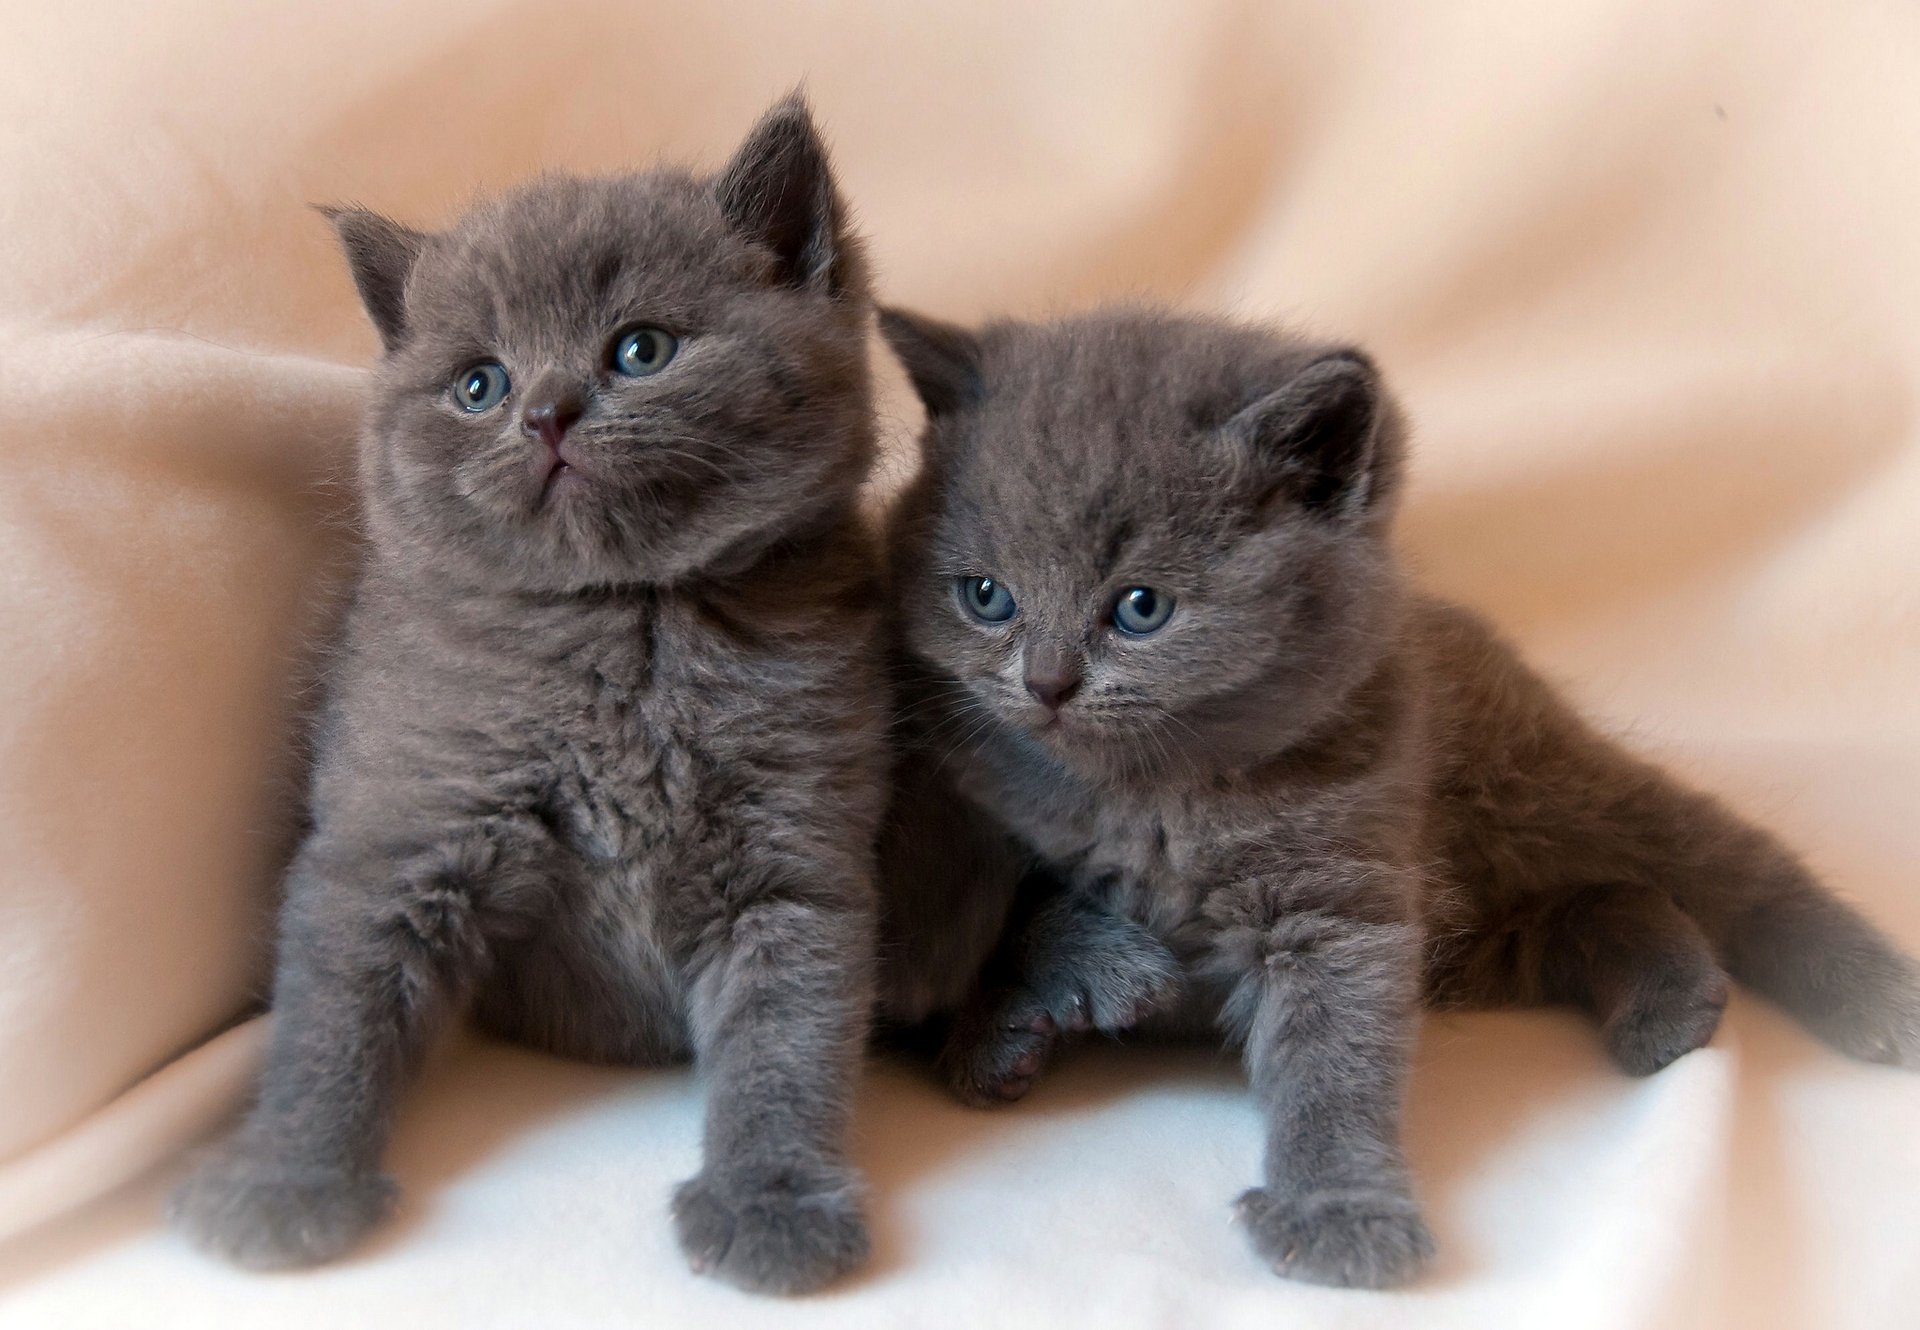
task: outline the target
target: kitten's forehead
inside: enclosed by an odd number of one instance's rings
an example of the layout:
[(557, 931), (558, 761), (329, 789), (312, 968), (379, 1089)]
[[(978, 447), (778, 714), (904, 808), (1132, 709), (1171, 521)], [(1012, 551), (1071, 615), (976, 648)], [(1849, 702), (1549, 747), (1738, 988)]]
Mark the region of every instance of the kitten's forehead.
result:
[(1080, 562), (1092, 569), (1115, 558), (1127, 543), (1180, 540), (1212, 526), (1223, 505), (1232, 502), (1236, 452), (1219, 431), (1235, 413), (1283, 383), (1311, 358), (1312, 347), (1266, 332), (1123, 310), (1043, 325), (999, 325), (984, 333), (983, 400), (965, 426), (970, 437), (951, 457), (948, 479), (954, 518), (1009, 559)]
[(689, 174), (663, 171), (641, 175), (605, 178), (548, 177), (478, 206), (434, 240), (409, 291), (409, 302), (430, 312), (422, 326), (480, 323), (496, 333), (593, 323), (613, 312), (653, 313), (664, 318), (696, 308), (716, 291), (751, 274), (752, 249), (732, 235), (709, 188)]

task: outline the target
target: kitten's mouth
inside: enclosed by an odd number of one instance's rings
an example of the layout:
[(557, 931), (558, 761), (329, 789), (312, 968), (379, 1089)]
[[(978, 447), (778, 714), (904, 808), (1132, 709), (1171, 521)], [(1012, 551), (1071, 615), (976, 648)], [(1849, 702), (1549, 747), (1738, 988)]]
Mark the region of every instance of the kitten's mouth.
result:
[(1081, 728), (1067, 713), (1064, 708), (1048, 708), (1036, 705), (1029, 708), (1025, 717), (1026, 728), (1037, 737), (1050, 742), (1070, 741)]
[(541, 487), (536, 506), (544, 507), (558, 490), (577, 478), (577, 472), (573, 464), (562, 455), (556, 453), (549, 456), (546, 473), (541, 482)]

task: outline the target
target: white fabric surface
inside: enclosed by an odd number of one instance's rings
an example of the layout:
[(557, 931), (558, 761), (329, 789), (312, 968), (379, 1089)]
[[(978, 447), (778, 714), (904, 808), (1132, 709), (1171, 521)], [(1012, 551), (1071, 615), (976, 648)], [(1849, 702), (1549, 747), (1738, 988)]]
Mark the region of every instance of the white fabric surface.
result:
[[(920, 1070), (877, 1062), (860, 1101), (860, 1158), (874, 1179), (875, 1269), (843, 1289), (789, 1305), (752, 1299), (687, 1275), (672, 1249), (663, 1205), (694, 1159), (699, 1091), (687, 1073), (594, 1071), (468, 1041), (446, 1052), (407, 1103), (391, 1164), (409, 1189), (401, 1217), (356, 1258), (312, 1275), (242, 1276), (195, 1257), (156, 1224), (181, 1149), (229, 1113), (254, 1069), (260, 1023), (226, 1031), (263, 973), (299, 682), (345, 547), (340, 477), (372, 341), (313, 202), (355, 198), (426, 225), (544, 165), (610, 170), (668, 156), (717, 161), (767, 101), (807, 77), (890, 297), (951, 317), (1059, 309), (1126, 292), (1305, 322), (1375, 348), (1415, 420), (1417, 451), (1405, 543), (1432, 586), (1483, 607), (1602, 720), (1777, 827), (1909, 946), (1920, 948), (1920, 428), (1920, 13), (1903, 0), (1612, 0), (923, 6), (874, 3), (660, 5), (521, 0), (310, 6), (194, 0), (147, 6), (0, 0), (0, 1151), (0, 1326), (395, 1325), (1312, 1325), (1906, 1327), (1920, 1318), (1920, 1077), (1846, 1064), (1743, 995), (1712, 1048), (1641, 1084), (1609, 1071), (1579, 1020), (1541, 1013), (1436, 1018), (1423, 1036), (1410, 1110), (1411, 1153), (1443, 1250), (1434, 1275), (1404, 1294), (1346, 1294), (1287, 1285), (1264, 1272), (1226, 1221), (1229, 1200), (1256, 1177), (1258, 1124), (1232, 1064), (1204, 1054), (1102, 1049), (1072, 1061), (1017, 1109), (981, 1115), (949, 1105)], [(913, 424), (897, 386), (884, 411), (896, 434)]]

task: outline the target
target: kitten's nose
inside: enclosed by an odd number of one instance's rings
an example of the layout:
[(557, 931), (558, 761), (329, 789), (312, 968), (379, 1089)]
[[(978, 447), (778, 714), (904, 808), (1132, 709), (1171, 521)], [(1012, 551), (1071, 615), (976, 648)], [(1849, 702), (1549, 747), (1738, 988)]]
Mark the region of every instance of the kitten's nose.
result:
[(523, 412), (523, 430), (530, 435), (537, 435), (549, 448), (557, 453), (565, 433), (583, 414), (584, 406), (577, 396), (565, 395), (536, 401), (528, 405)]
[(1024, 681), (1026, 689), (1033, 698), (1049, 710), (1056, 710), (1076, 693), (1082, 681), (1080, 670), (1075, 662), (1063, 653), (1041, 651), (1030, 654), (1025, 664)]

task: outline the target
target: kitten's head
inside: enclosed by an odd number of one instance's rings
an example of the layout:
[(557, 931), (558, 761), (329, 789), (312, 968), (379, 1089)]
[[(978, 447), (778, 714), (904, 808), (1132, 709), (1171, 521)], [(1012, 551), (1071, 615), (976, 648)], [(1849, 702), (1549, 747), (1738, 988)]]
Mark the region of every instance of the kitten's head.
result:
[(864, 475), (873, 449), (864, 338), (869, 299), (859, 251), (806, 106), (796, 97), (770, 110), (722, 172), (709, 179), (670, 169), (604, 180), (552, 176), (478, 206), (443, 233), (423, 234), (359, 208), (330, 211), (384, 350), (360, 466), (375, 541), (419, 561), (501, 589), (563, 592), (624, 583), (660, 583), (739, 566), (847, 502)]
[(1397, 614), (1398, 583), (1387, 537), (1403, 451), (1398, 415), (1364, 354), (1228, 324), (1123, 308), (1045, 325), (1001, 323), (974, 332), (889, 310), (880, 324), (928, 408), (925, 472), (901, 506), (895, 531), (898, 613), (908, 647), (966, 690), (972, 702), (1095, 779), (1157, 769), (1177, 760), (1204, 770), (1257, 759), (1306, 738), (1377, 668)]

